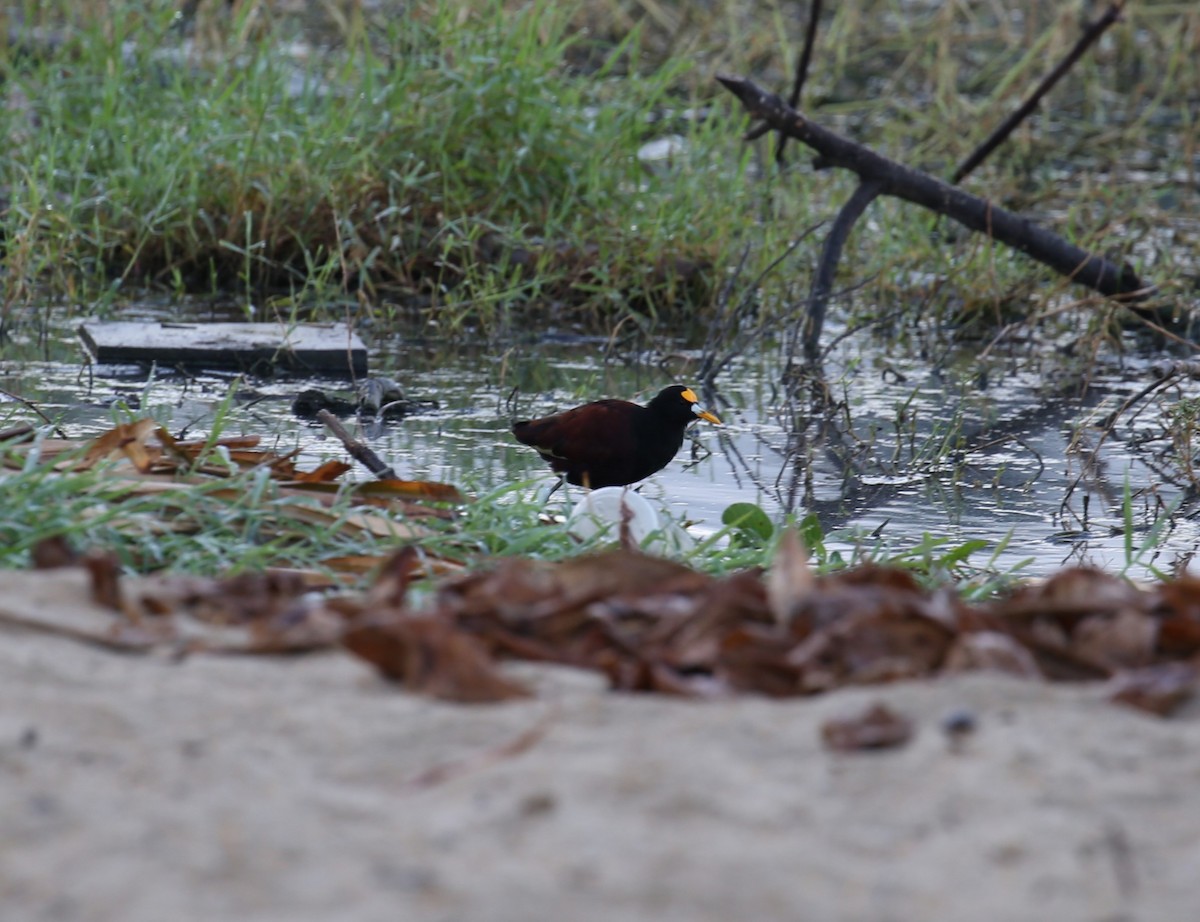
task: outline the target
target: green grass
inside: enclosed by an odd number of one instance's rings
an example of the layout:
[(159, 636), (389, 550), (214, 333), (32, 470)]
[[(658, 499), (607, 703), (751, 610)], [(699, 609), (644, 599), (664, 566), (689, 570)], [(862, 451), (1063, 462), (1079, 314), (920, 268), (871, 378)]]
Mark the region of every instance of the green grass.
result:
[[(285, 496), (265, 468), (231, 472), (228, 477), (178, 479), (172, 489), (131, 493), (130, 472), (108, 463), (81, 465), (86, 445), (77, 450), (45, 460), (36, 448), (5, 457), (8, 469), (0, 479), (0, 502), (8, 511), (0, 525), (0, 569), (29, 568), (33, 549), (48, 538), (64, 539), (79, 552), (112, 554), (126, 572), (218, 575), (286, 566), (336, 575), (335, 557), (383, 559), (404, 544), (414, 544), (437, 558), (476, 568), (504, 555), (557, 561), (615, 545), (613, 534), (580, 541), (560, 518), (547, 517), (547, 503), (535, 496), (530, 483), (516, 483), (473, 496), (448, 519), (395, 516), (426, 533), (413, 539), (382, 538), (363, 528), (344, 527), (361, 509), (347, 490), (328, 508), (315, 497)], [(996, 548), (983, 564), (974, 562), (988, 550), (981, 541), (953, 545), (925, 534), (911, 547), (899, 548), (875, 539), (833, 535), (848, 551), (832, 550), (815, 517), (775, 523), (759, 508), (742, 502), (727, 509), (720, 529), (688, 546), (666, 550), (648, 542), (650, 552), (670, 555), (700, 570), (717, 574), (770, 565), (784, 528), (798, 529), (818, 573), (869, 563), (906, 568), (933, 586), (953, 579), (975, 595), (984, 596), (1010, 583), (1018, 571), (1000, 569), (994, 564), (1004, 548)], [(308, 521), (296, 509), (308, 505), (321, 516)], [(219, 461), (219, 453), (209, 452), (201, 457)]]
[[(698, 181), (658, 181), (636, 159), (638, 147), (654, 134), (649, 116), (680, 104), (666, 97), (686, 64), (663, 66), (650, 75), (616, 79), (608, 72), (625, 54), (618, 46), (587, 79), (570, 78), (564, 63), (575, 40), (562, 5), (538, 2), (511, 13), (495, 2), (482, 4), (466, 23), (451, 4), (427, 4), (374, 29), (354, 28), (337, 49), (295, 58), (281, 51), (278, 34), (188, 55), (171, 25), (177, 4), (110, 4), (111, 19), (81, 25), (68, 52), (13, 66), (8, 76), (27, 101), (24, 109), (7, 112), (10, 146), (2, 168), (12, 198), (7, 214), (9, 303), (45, 289), (97, 296), (150, 286), (182, 292), (232, 293), (249, 307), (287, 302), (419, 304), (444, 316), (496, 319), (531, 302), (555, 298), (574, 308), (668, 312), (690, 285), (704, 298), (703, 270), (721, 250), (714, 227), (731, 225)], [(699, 155), (715, 141), (712, 128), (686, 126)]]
[[(710, 8), (600, 4), (427, 2), (365, 11), (357, 4), (240, 3), (232, 14), (220, 4), (201, 4), (190, 36), (178, 25), (179, 2), (112, 2), (82, 7), (62, 1), (23, 9), (25, 54), (11, 54), (4, 74), (11, 102), (0, 114), (9, 143), (0, 159), (0, 181), (6, 191), (4, 302), (10, 312), (50, 300), (115, 311), (149, 290), (234, 297), (251, 316), (283, 311), (434, 317), (442, 331), (510, 331), (552, 313), (557, 324), (702, 325), (711, 315), (727, 268), (751, 244), (750, 278), (785, 250), (789, 236), (829, 215), (850, 189), (848, 176), (809, 172), (805, 154), (793, 145), (785, 176), (763, 186), (768, 144), (742, 145), (743, 116), (711, 78), (723, 68), (784, 88), (801, 25), (792, 13), (718, 2)], [(1124, 250), (1163, 282), (1187, 261), (1155, 243), (1189, 195), (1184, 184), (1148, 197), (1124, 174), (1148, 165), (1168, 176), (1193, 169), (1197, 146), (1193, 101), (1200, 96), (1199, 15), (1189, 4), (1153, 2), (1138, 5), (970, 185), (1012, 207), (1032, 208), (1089, 247)], [(942, 175), (986, 133), (1079, 33), (1075, 17), (1018, 3), (905, 8), (885, 0), (840, 3), (824, 20), (805, 109), (864, 142)], [(965, 235), (951, 243), (930, 238), (928, 216), (913, 208), (878, 204), (852, 241), (842, 272), (847, 286), (874, 277), (876, 301), (907, 297), (894, 281), (915, 268), (969, 271), (975, 284), (933, 304), (934, 312), (980, 309), (1048, 282), (1044, 271)], [(765, 281), (763, 304), (788, 309), (794, 277), (813, 261), (819, 234)], [(679, 135), (686, 145), (668, 166), (651, 169), (636, 157), (644, 141)], [(37, 38), (36, 25), (63, 38), (52, 47)]]
[[(502, 339), (511, 349), (529, 346), (539, 328), (591, 328), (611, 333), (609, 355), (658, 358), (665, 329), (674, 335), (709, 327), (712, 354), (736, 354), (763, 345), (777, 351), (802, 304), (823, 233), (809, 228), (829, 219), (853, 188), (853, 177), (813, 169), (806, 151), (793, 143), (782, 171), (771, 162), (772, 138), (744, 145), (742, 113), (712, 76), (719, 71), (743, 73), (776, 90), (786, 89), (806, 11), (792, 5), (423, 1), (403, 6), (247, 0), (201, 3), (190, 30), (180, 28), (179, 2), (28, 3), (9, 16), (10, 51), (1, 64), (8, 104), (0, 109), (7, 144), (0, 157), (2, 333), (48, 312), (117, 314), (149, 297), (232, 299), (246, 315), (367, 319), (382, 338), (414, 319), (437, 338)], [(1199, 275), (1200, 11), (1194, 3), (1153, 0), (1132, 6), (1039, 110), (966, 185), (1090, 247), (1128, 260), (1164, 289), (1163, 303), (1196, 304), (1190, 278)], [(850, 0), (827, 9), (802, 109), (846, 135), (943, 177), (1018, 101), (1080, 34), (1078, 9), (1016, 2), (903, 5), (895, 0)], [(1022, 257), (898, 202), (876, 202), (851, 237), (836, 284), (854, 292), (833, 305), (839, 327), (883, 342), (898, 369), (936, 355), (968, 381), (990, 361), (999, 377), (1020, 366), (1062, 370), (1066, 339), (1079, 366), (1118, 345), (1117, 313)], [(270, 514), (270, 485), (246, 484), (250, 507), (228, 510), (202, 501), (189, 511), (205, 538), (158, 534), (125, 557), (130, 567), (180, 560), (183, 567), (318, 558), (303, 547), (318, 535), (279, 544), (252, 520)], [(560, 527), (542, 526), (536, 510), (509, 494), (475, 505), (456, 528), (431, 540), (464, 555), (531, 552), (545, 557), (577, 552)], [(8, 494), (38, 500), (7, 536), (18, 563), (42, 527), (35, 519), (57, 491), (100, 497), (91, 512), (65, 495), (49, 519), (89, 542), (123, 541), (127, 500), (111, 515), (104, 485), (14, 479)], [(695, 553), (713, 569), (763, 562), (775, 539), (734, 524)], [(914, 548), (862, 550), (864, 560), (908, 555), (930, 571), (963, 573), (983, 552), (970, 543), (944, 549), (936, 539), (914, 539)], [(905, 451), (885, 465), (932, 468), (955, 449), (956, 424), (934, 438), (897, 411)], [(683, 142), (672, 161), (650, 165), (637, 158), (645, 142), (677, 135)], [(854, 336), (842, 350), (847, 372), (839, 388), (853, 407)], [(586, 393), (585, 374), (571, 371), (571, 392)], [(991, 349), (1002, 330), (1019, 349)]]

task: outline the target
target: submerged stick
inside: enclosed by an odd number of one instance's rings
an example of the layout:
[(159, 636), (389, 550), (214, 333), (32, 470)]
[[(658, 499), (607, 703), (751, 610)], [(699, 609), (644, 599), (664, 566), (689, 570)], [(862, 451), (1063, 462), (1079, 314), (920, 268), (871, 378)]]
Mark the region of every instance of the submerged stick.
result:
[(322, 409), (317, 412), (316, 416), (342, 443), (348, 453), (381, 480), (394, 480), (399, 479), (395, 471), (365, 444), (353, 437), (337, 417), (329, 411)]

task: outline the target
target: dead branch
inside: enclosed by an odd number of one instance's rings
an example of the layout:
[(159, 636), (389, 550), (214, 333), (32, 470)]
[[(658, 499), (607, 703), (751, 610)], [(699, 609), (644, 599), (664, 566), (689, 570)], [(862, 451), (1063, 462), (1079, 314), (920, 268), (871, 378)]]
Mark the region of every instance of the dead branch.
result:
[(816, 357), (827, 304), (832, 293), (836, 268), (853, 225), (881, 191), (881, 184), (876, 180), (864, 179), (841, 208), (825, 240), (820, 261), (812, 283), (802, 337), (805, 355), (811, 360)]
[(377, 456), (372, 449), (352, 436), (338, 418), (327, 410), (321, 409), (316, 416), (343, 444), (349, 454), (366, 467), (379, 479), (399, 479), (394, 470)]
[[(840, 167), (858, 174), (865, 187), (870, 183), (876, 194), (886, 194), (917, 204), (1015, 249), (1077, 283), (1110, 297), (1118, 297), (1127, 302), (1144, 301), (1157, 290), (1143, 282), (1129, 264), (1118, 265), (1103, 257), (1088, 252), (1030, 220), (915, 169), (888, 158), (814, 122), (791, 107), (776, 94), (765, 91), (748, 79), (718, 74), (717, 80), (738, 98), (749, 113), (774, 129), (809, 146), (819, 154), (821, 167)], [(807, 357), (814, 360), (821, 330), (819, 320), (810, 313), (805, 339)]]

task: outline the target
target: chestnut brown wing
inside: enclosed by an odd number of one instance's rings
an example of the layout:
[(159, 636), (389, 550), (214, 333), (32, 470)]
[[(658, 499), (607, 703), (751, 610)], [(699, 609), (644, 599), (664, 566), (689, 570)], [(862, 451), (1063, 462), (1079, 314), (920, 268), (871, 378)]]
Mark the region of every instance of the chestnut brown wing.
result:
[(587, 404), (555, 415), (516, 424), (512, 430), (519, 441), (536, 449), (554, 470), (567, 474), (572, 483), (582, 483), (585, 473), (590, 486), (619, 485), (632, 482), (638, 449), (639, 417), (647, 412), (644, 408), (631, 402), (615, 399), (606, 399)]

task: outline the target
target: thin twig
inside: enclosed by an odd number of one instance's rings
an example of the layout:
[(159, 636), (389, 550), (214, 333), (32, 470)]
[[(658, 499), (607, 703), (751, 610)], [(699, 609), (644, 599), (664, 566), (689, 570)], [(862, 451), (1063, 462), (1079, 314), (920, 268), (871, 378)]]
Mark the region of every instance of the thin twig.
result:
[(476, 752), (468, 756), (434, 764), (401, 782), (401, 790), (422, 790), (457, 779), (472, 773), (479, 772), (525, 753), (538, 744), (546, 735), (559, 715), (560, 708), (553, 704), (532, 726), (498, 745)]
[[(718, 298), (718, 304), (725, 318), (722, 330), (715, 327), (710, 333), (705, 345), (702, 365), (698, 377), (706, 392), (715, 391), (715, 378), (734, 358), (743, 353), (747, 342), (765, 331), (761, 325), (750, 333), (740, 328), (741, 320), (749, 315), (764, 281), (772, 273), (811, 235), (821, 227), (820, 222), (806, 229), (795, 240), (745, 287), (736, 307), (729, 309), (729, 301), (744, 269), (750, 252), (749, 244), (745, 249), (738, 264)], [(715, 350), (723, 340), (727, 345), (727, 352), (719, 358)]]
[(1152, 393), (1173, 383), (1181, 377), (1188, 376), (1195, 377), (1198, 370), (1194, 363), (1180, 362), (1174, 362), (1154, 367), (1154, 371), (1158, 379), (1129, 397), (1117, 408), (1098, 422), (1098, 426), (1102, 431), (1102, 439), (1108, 435), (1120, 417), (1126, 413), (1131, 407), (1140, 402)]
[[(805, 36), (805, 42), (796, 69), (792, 90), (789, 96), (789, 105), (793, 108), (797, 108), (799, 103), (811, 60), (821, 8), (821, 0), (812, 0)], [(782, 165), (783, 157), (787, 139), (785, 135), (779, 134), (775, 158), (777, 164)]]
[(12, 400), (21, 404), (36, 414), (47, 424), (54, 427), (53, 430), (56, 437), (62, 439), (66, 439), (67, 435), (36, 405), (28, 400), (16, 394), (4, 389), (0, 389), (0, 394)]
[(1100, 18), (1091, 24), (1064, 58), (1041, 82), (1021, 105), (993, 131), (991, 135), (972, 152), (956, 169), (950, 180), (956, 185), (985, 160), (1037, 106), (1040, 101), (1112, 24), (1120, 21), (1124, 0), (1111, 4)]

